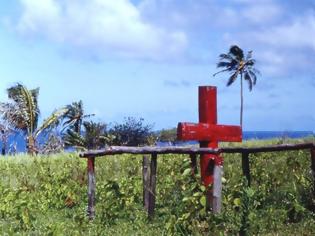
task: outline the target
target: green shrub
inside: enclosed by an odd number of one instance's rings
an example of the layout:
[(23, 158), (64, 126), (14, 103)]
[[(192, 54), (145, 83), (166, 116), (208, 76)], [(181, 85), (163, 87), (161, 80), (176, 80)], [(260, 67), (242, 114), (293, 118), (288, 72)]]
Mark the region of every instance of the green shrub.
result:
[[(204, 194), (207, 190), (200, 183), (200, 176), (191, 177), (190, 160), (186, 155), (168, 155), (158, 157), (156, 205), (155, 219), (148, 221), (142, 204), (142, 181), (141, 156), (121, 155), (96, 159), (96, 219), (91, 222), (86, 218), (87, 191), (86, 160), (79, 158), (77, 154), (60, 154), (52, 156), (43, 156), (31, 157), (22, 155), (0, 159), (0, 227), (2, 235), (164, 235), (238, 235), (241, 229), (245, 235), (315, 235), (315, 225), (313, 185), (310, 169), (310, 159), (308, 151), (254, 154), (250, 156), (250, 161), (252, 184), (250, 188), (245, 185), (241, 170), (241, 156), (237, 154), (224, 154), (224, 175), (223, 184), (222, 213), (214, 215), (206, 211)], [(263, 142), (253, 141), (243, 144), (250, 146), (255, 145), (276, 144), (278, 140)]]

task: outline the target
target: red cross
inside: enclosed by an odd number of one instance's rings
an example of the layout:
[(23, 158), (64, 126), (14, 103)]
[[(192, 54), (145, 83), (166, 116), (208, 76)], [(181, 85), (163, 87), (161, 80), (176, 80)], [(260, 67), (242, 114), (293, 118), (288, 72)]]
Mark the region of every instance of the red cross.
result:
[[(217, 94), (216, 87), (210, 86), (200, 86), (199, 89), (199, 124), (189, 123), (179, 123), (177, 131), (178, 139), (181, 140), (196, 140), (200, 142), (200, 147), (218, 148), (218, 141), (237, 142), (242, 141), (242, 131), (240, 126), (217, 125)], [(202, 154), (200, 160), (200, 169), (202, 181), (205, 186), (208, 186), (209, 184), (213, 184), (213, 169), (214, 165), (223, 165), (223, 161), (222, 157), (218, 155), (208, 154)]]

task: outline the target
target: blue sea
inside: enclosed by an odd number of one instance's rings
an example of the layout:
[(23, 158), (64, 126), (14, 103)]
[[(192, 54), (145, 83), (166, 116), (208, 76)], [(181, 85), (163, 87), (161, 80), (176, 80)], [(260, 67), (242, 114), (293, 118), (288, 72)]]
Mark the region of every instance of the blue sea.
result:
[[(298, 138), (315, 137), (315, 136), (314, 132), (310, 131), (244, 131), (243, 134), (243, 140), (252, 140), (254, 139), (259, 140), (263, 140), (279, 138)], [(178, 146), (185, 144), (189, 144), (193, 145), (199, 143), (194, 141), (190, 141), (188, 142), (176, 142), (175, 145)], [(157, 145), (160, 146), (168, 146), (171, 144), (167, 142), (158, 142)]]
[[(243, 140), (247, 140), (254, 139), (262, 140), (278, 138), (299, 138), (310, 137), (314, 137), (315, 135), (312, 131), (244, 131), (243, 134)], [(26, 149), (26, 144), (24, 138), (21, 134), (17, 134), (10, 137), (8, 141), (7, 147), (11, 146), (15, 143), (16, 143), (16, 147), (18, 152), (24, 152)], [(165, 142), (158, 142), (157, 145), (160, 146), (166, 146), (170, 144), (166, 142)], [(185, 142), (185, 144), (189, 143), (190, 144), (195, 144), (198, 142)], [(184, 143), (178, 142), (178, 143), (174, 145), (180, 145)], [(2, 147), (2, 143), (0, 143), (0, 148)]]
[(314, 133), (311, 131), (244, 131), (243, 134), (243, 140), (257, 139), (261, 140), (265, 139), (282, 138), (299, 138), (310, 137), (310, 136), (314, 137)]

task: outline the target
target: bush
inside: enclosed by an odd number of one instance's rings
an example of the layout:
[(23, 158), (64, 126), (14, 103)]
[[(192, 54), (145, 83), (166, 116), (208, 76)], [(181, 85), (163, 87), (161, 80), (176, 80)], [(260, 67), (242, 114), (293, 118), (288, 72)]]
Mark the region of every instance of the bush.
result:
[[(252, 183), (251, 188), (244, 186), (241, 167), (241, 156), (237, 154), (224, 154), (224, 173), (222, 199), (222, 213), (214, 215), (205, 211), (205, 188), (201, 185), (199, 176), (191, 177), (190, 160), (186, 155), (159, 155), (158, 162), (155, 218), (148, 223), (142, 200), (142, 180), (141, 157), (136, 155), (118, 155), (111, 158), (96, 158), (96, 219), (91, 222), (86, 218), (87, 195), (87, 184), (86, 161), (75, 154), (61, 154), (50, 156), (17, 156), (0, 159), (0, 223), (1, 235), (238, 235), (241, 229), (248, 235), (315, 235), (314, 198), (312, 194), (312, 177), (310, 171), (310, 155), (307, 151), (252, 154), (250, 157)], [(275, 144), (275, 142), (245, 142), (245, 146)]]
[(127, 117), (129, 118), (125, 118), (124, 123), (120, 124), (116, 123), (109, 131), (109, 134), (114, 137), (111, 143), (112, 145), (131, 146), (140, 146), (144, 145), (153, 144), (155, 141), (154, 135), (152, 130), (153, 126), (154, 125), (150, 125), (144, 124), (144, 119), (140, 118), (138, 121), (137, 119), (132, 117)]
[(177, 140), (177, 128), (173, 128), (171, 129), (164, 129), (160, 131), (158, 136), (159, 141), (166, 142), (175, 143)]

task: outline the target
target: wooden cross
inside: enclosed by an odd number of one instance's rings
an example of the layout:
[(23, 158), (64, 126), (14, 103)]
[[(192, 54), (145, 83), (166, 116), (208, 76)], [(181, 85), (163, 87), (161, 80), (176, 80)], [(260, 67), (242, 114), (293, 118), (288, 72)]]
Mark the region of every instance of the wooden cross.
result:
[[(210, 86), (199, 86), (199, 123), (178, 123), (177, 133), (178, 139), (186, 141), (191, 140), (196, 140), (200, 142), (200, 147), (217, 148), (219, 141), (234, 142), (242, 142), (242, 130), (240, 126), (217, 125), (217, 92), (216, 87)], [(223, 159), (220, 155), (204, 154), (200, 158), (200, 169), (202, 182), (206, 187), (213, 184), (213, 188), (207, 193), (207, 207), (212, 208), (214, 212), (220, 212), (221, 185), (222, 187), (221, 181), (222, 173)]]

